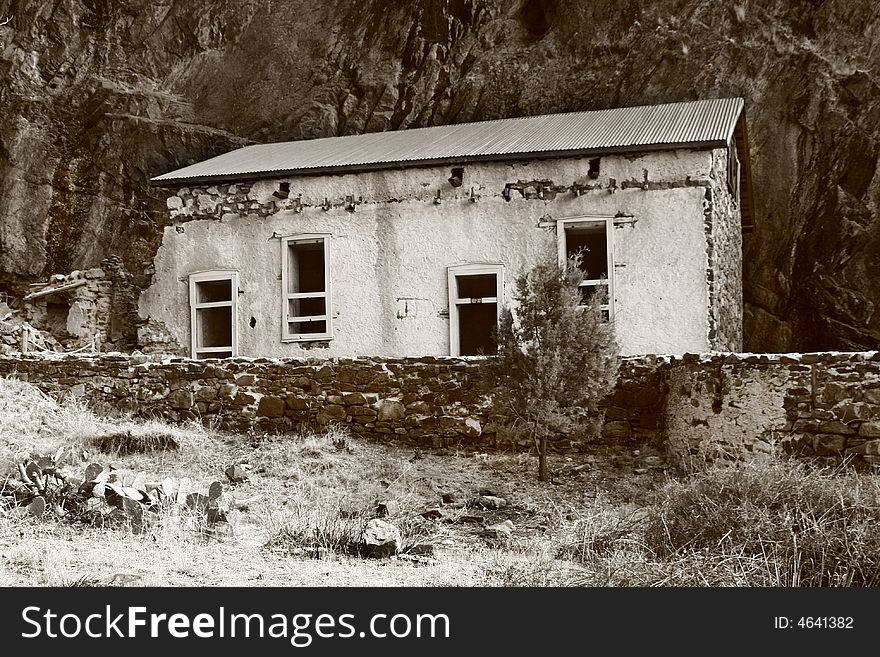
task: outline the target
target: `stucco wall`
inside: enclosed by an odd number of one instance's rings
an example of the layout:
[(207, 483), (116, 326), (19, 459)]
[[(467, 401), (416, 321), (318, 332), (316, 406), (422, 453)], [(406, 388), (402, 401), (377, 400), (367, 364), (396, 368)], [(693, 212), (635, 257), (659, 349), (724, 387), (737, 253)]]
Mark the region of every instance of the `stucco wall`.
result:
[[(554, 220), (585, 215), (623, 215), (614, 229), (615, 321), (623, 353), (678, 353), (709, 350), (707, 255), (704, 207), (711, 182), (713, 151), (680, 150), (632, 156), (603, 156), (598, 178), (588, 178), (589, 160), (584, 158), (466, 165), (462, 187), (449, 185), (450, 167), (431, 167), (340, 175), (291, 178), (288, 200), (274, 198), (280, 180), (171, 190), (168, 202), (172, 217), (155, 260), (153, 284), (141, 296), (139, 312), (152, 328), (162, 325), (186, 354), (190, 345), (187, 274), (216, 269), (238, 269), (240, 282), (238, 335), (240, 355), (290, 357), (309, 355), (324, 357), (370, 355), (405, 356), (449, 354), (447, 267), (466, 263), (503, 263), (506, 302), (511, 302), (513, 276), (536, 260), (545, 246), (556, 242)], [(281, 343), (281, 262), (279, 237), (301, 233), (330, 233), (334, 339), (325, 343)], [(344, 205), (346, 195), (359, 201), (352, 213)], [(333, 207), (321, 209), (326, 198)], [(440, 189), (441, 204), (433, 202)], [(472, 187), (477, 201), (469, 201)]]

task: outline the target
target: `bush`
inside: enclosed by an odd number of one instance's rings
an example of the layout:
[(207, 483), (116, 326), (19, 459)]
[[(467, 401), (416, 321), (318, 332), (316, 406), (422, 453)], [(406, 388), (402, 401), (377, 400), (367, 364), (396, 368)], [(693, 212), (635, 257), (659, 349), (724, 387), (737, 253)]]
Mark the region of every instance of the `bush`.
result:
[(582, 277), (579, 257), (571, 258), (566, 269), (559, 265), (555, 250), (549, 251), (532, 269), (519, 275), (515, 282), (516, 316), (510, 308), (504, 308), (498, 331), (498, 355), (489, 361), (483, 371), (483, 381), (492, 401), (492, 409), (508, 426), (513, 425), (529, 433), (539, 452), (539, 480), (548, 480), (546, 457), (549, 436), (555, 433), (572, 431), (578, 414), (594, 412), (615, 381), (618, 367), (618, 350), (612, 324), (602, 318), (599, 299), (594, 295), (586, 300), (582, 298), (579, 284)]

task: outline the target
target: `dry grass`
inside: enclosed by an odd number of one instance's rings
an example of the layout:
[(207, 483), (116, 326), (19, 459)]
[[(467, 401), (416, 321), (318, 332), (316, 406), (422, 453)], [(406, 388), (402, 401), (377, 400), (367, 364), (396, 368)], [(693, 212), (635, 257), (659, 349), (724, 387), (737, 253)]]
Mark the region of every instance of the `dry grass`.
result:
[(701, 576), (710, 584), (790, 586), (880, 586), (880, 482), (875, 475), (843, 468), (833, 469), (815, 467), (805, 462), (768, 459), (726, 468), (715, 468), (694, 474), (684, 481), (669, 483), (645, 530), (645, 541), (653, 552), (660, 558), (696, 560), (713, 567), (708, 571), (701, 565)]
[[(640, 457), (625, 451), (594, 447), (591, 453), (551, 459), (554, 484), (538, 483), (533, 455), (521, 453), (422, 452), (403, 445), (356, 440), (337, 429), (323, 435), (273, 436), (224, 434), (196, 424), (176, 427), (124, 417), (100, 418), (73, 400), (57, 403), (23, 382), (0, 379), (0, 474), (31, 454), (53, 454), (60, 445), (67, 448), (69, 468), (82, 470), (89, 461), (113, 465), (121, 472), (143, 472), (152, 479), (189, 477), (202, 493), (217, 479), (238, 499), (260, 496), (261, 501), (230, 515), (231, 535), (212, 531), (200, 514), (172, 505), (141, 535), (122, 529), (97, 529), (47, 516), (36, 520), (0, 509), (0, 585), (305, 586), (877, 586), (880, 580), (880, 485), (872, 475), (811, 469), (803, 464), (770, 460), (736, 468), (713, 469), (670, 480), (661, 469), (634, 475)], [(388, 520), (401, 529), (403, 554), (393, 559), (363, 559), (352, 548), (380, 501), (391, 502)], [(106, 455), (92, 446), (96, 437), (129, 433), (133, 436), (171, 435), (179, 448), (138, 453), (123, 448)], [(497, 545), (481, 536), (482, 526), (467, 521), (480, 513), (488, 525), (510, 519), (516, 527), (510, 540)], [(507, 507), (493, 511), (477, 511), (468, 504), (486, 487), (509, 501)], [(249, 481), (230, 485), (222, 473), (232, 463), (249, 465)], [(421, 514), (428, 508), (439, 507), (443, 517), (430, 519)]]
[[(411, 448), (354, 440), (339, 430), (320, 435), (274, 437), (224, 434), (195, 424), (176, 427), (124, 417), (100, 418), (71, 398), (59, 404), (24, 382), (0, 379), (0, 467), (4, 473), (28, 455), (53, 453), (63, 444), (68, 454), (67, 467), (81, 472), (90, 461), (113, 466), (121, 473), (145, 472), (150, 479), (190, 477), (194, 488), (204, 492), (217, 479), (238, 499), (259, 496), (262, 500), (245, 511), (232, 513), (233, 535), (211, 534), (200, 516), (183, 508), (171, 507), (142, 535), (119, 529), (95, 529), (53, 518), (23, 518), (0, 510), (0, 585), (96, 585), (112, 583), (126, 574), (142, 585), (325, 585), (462, 586), (503, 584), (498, 572), (505, 560), (528, 562), (543, 546), (543, 534), (562, 514), (559, 507), (571, 493), (538, 485), (534, 480), (534, 460), (519, 454), (474, 455), (462, 453), (426, 454)], [(398, 559), (368, 560), (352, 555), (350, 549), (368, 519), (375, 517), (379, 500), (397, 503), (388, 519), (401, 529), (404, 554)], [(517, 528), (509, 544), (498, 550), (480, 537), (480, 526), (458, 522), (464, 516), (475, 513), (466, 504), (487, 486), (510, 500), (508, 508), (485, 513), (487, 524), (511, 517)], [(172, 435), (179, 449), (134, 453), (122, 448), (108, 455), (93, 447), (96, 437), (129, 433), (133, 436)], [(229, 485), (223, 473), (232, 462), (249, 465), (249, 482)], [(458, 503), (442, 505), (443, 518), (429, 520), (420, 514), (429, 507), (441, 506), (441, 495), (453, 496)]]

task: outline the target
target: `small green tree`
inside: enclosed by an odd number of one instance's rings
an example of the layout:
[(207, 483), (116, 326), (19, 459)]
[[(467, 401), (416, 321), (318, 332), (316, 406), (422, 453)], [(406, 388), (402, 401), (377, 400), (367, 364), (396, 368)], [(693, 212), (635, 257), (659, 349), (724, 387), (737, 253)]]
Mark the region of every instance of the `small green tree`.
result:
[(508, 426), (516, 425), (527, 430), (536, 446), (539, 458), (539, 480), (548, 480), (547, 456), (548, 440), (554, 433), (572, 430), (577, 410), (593, 413), (616, 380), (619, 354), (612, 324), (602, 316), (598, 294), (583, 300), (579, 284), (582, 279), (579, 256), (573, 257), (565, 268), (560, 266), (554, 251), (546, 253), (532, 269), (519, 275), (515, 282), (516, 315), (507, 307), (503, 309), (498, 331), (498, 355), (490, 359), (483, 371), (483, 384), (490, 396), (492, 411), (502, 417)]

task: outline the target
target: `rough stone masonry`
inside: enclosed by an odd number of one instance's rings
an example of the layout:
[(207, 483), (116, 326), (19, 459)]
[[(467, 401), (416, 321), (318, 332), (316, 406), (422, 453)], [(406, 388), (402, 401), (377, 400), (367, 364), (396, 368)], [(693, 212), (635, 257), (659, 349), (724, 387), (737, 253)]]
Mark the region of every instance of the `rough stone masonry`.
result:
[[(356, 359), (240, 359), (208, 361), (138, 355), (0, 356), (0, 375), (29, 381), (51, 395), (76, 395), (96, 408), (129, 411), (144, 417), (160, 417), (174, 422), (195, 419), (232, 431), (256, 430), (280, 433), (339, 424), (360, 435), (392, 439), (428, 446), (459, 445), (481, 447), (503, 444), (504, 438), (487, 412), (486, 400), (476, 386), (480, 358)], [(596, 440), (635, 447), (648, 444), (665, 449), (671, 461), (738, 459), (773, 450), (776, 445), (790, 453), (832, 459), (847, 456), (872, 462), (880, 456), (880, 352), (794, 354), (724, 354), (634, 357), (622, 359), (618, 384), (602, 403), (602, 420)], [(557, 451), (578, 450), (582, 436), (562, 436), (552, 444)]]

